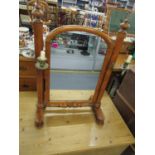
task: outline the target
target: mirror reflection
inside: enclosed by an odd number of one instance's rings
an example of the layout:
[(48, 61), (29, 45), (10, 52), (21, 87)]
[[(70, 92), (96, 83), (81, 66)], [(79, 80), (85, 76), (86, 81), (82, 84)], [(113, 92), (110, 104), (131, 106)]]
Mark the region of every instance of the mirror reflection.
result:
[[(105, 55), (106, 55), (107, 47), (106, 43), (99, 37), (93, 34), (84, 32), (76, 31), (70, 31), (68, 32), (62, 33), (58, 35), (52, 40), (51, 41), (51, 63), (50, 70), (50, 100), (78, 100), (80, 99), (87, 100), (91, 97), (90, 96), (94, 94), (95, 88), (97, 84), (98, 78), (102, 65), (103, 64)], [(75, 91), (80, 93), (72, 98), (72, 94)], [(64, 95), (60, 97), (59, 93), (60, 93), (62, 89), (64, 93)]]

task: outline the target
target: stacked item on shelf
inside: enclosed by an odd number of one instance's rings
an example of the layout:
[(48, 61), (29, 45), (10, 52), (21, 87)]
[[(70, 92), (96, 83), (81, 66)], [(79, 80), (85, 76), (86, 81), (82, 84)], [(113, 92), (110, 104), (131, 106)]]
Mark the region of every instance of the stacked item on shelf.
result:
[(101, 13), (93, 11), (85, 11), (85, 18), (84, 25), (90, 27), (102, 29), (103, 23), (104, 25), (104, 20), (105, 16), (104, 13)]
[(105, 8), (103, 8), (105, 0), (78, 0), (77, 3), (77, 7), (78, 5), (79, 9), (92, 11), (91, 10), (93, 9), (91, 8), (95, 8), (95, 10), (99, 11), (99, 9), (102, 13), (104, 9)]
[(59, 8), (60, 6), (59, 13), (59, 26), (64, 25), (75, 24), (79, 25), (83, 25), (96, 28), (102, 28), (103, 23), (103, 19), (104, 15), (103, 12), (105, 11), (105, 7), (102, 6), (105, 6), (105, 0), (70, 0), (72, 1), (66, 0), (59, 0)]
[(59, 6), (64, 7), (68, 7), (66, 8), (72, 7), (76, 7), (77, 10), (87, 10), (91, 11), (93, 7), (94, 8), (96, 8), (94, 9), (98, 11), (100, 10), (102, 12), (105, 10), (104, 5), (105, 7), (104, 3), (105, 5), (105, 0), (60, 0), (58, 1), (59, 5)]
[[(30, 28), (31, 28), (31, 23), (30, 25), (31, 20), (30, 16), (29, 16), (26, 4), (26, 2), (22, 1), (20, 1), (19, 4), (19, 25), (22, 26), (26, 26)], [(32, 7), (28, 8), (31, 10), (32, 10)]]
[(29, 28), (25, 27), (19, 27), (19, 54), (24, 56), (25, 57), (30, 58), (34, 58), (35, 54), (34, 56), (34, 41), (33, 36), (31, 36), (29, 32)]
[(136, 0), (108, 0), (107, 2), (108, 6), (112, 6), (120, 8), (123, 8), (134, 9), (135, 1)]
[(57, 27), (58, 25), (58, 7), (57, 0), (48, 0), (49, 12), (50, 20), (52, 21), (50, 25), (51, 30), (52, 29)]
[(76, 24), (79, 25), (83, 25), (85, 20), (85, 12), (81, 11), (77, 11), (76, 18)]
[[(56, 28), (58, 25), (58, 4), (57, 0), (45, 0), (47, 1), (43, 1), (41, 2), (45, 2), (48, 4), (44, 6), (47, 7), (43, 9), (47, 10), (44, 12), (46, 13), (44, 17), (44, 19), (46, 23), (46, 25), (49, 25), (51, 29)], [(31, 31), (32, 25), (29, 23), (32, 21), (32, 17), (31, 13), (33, 6), (33, 1), (28, 1), (24, 0), (26, 1), (20, 1), (19, 4), (19, 12), (20, 26), (28, 26), (30, 29)]]
[(94, 11), (78, 10), (73, 10), (71, 7), (70, 9), (63, 7), (59, 12), (59, 16), (58, 20), (59, 22), (59, 26), (64, 25), (70, 25), (74, 24), (78, 25), (82, 25), (90, 27), (102, 29), (102, 27), (105, 21), (105, 14), (103, 13), (98, 12)]
[[(34, 46), (34, 35), (31, 35), (29, 31), (29, 28), (27, 27), (19, 27), (19, 52), (20, 52), (19, 54), (27, 58), (33, 58), (35, 57)], [(43, 39), (45, 44), (45, 39), (46, 37), (49, 32), (49, 27), (47, 25), (43, 25)]]
[(75, 8), (71, 7), (69, 8), (63, 7), (59, 9), (58, 18), (58, 24), (59, 26), (64, 25), (71, 25), (76, 24), (76, 18), (77, 10)]

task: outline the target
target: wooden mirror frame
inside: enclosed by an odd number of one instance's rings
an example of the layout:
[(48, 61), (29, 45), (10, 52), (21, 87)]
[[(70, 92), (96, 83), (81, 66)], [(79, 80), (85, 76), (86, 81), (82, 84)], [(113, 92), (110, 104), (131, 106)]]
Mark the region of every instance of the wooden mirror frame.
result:
[[(126, 36), (127, 23), (122, 23), (121, 26), (121, 30), (118, 32), (116, 40), (114, 44), (112, 42), (111, 38), (105, 33), (93, 28), (75, 25), (69, 25), (56, 28), (47, 35), (45, 45), (46, 49), (47, 63), (49, 64), (48, 68), (44, 70), (42, 69), (37, 68), (37, 93), (38, 99), (35, 124), (38, 127), (42, 127), (44, 123), (44, 111), (45, 107), (75, 107), (88, 106), (92, 107), (97, 123), (102, 124), (104, 124), (104, 118), (103, 113), (101, 109), (101, 100), (111, 75), (113, 66), (121, 49), (123, 42), (123, 41)], [(50, 98), (50, 63), (51, 43), (51, 39), (53, 39), (56, 35), (67, 31), (82, 31), (94, 34), (104, 39), (107, 44), (108, 48), (102, 67), (97, 84), (94, 95), (92, 96), (91, 96), (89, 100), (71, 101), (51, 101)], [(33, 22), (34, 39), (36, 60), (37, 61), (41, 51), (43, 50), (43, 23), (41, 19), (41, 13), (40, 15), (40, 19), (38, 18), (39, 16), (39, 11), (36, 18)]]
[[(55, 38), (56, 36), (56, 35), (60, 34), (64, 32), (73, 31), (80, 31), (90, 33), (98, 36), (102, 38), (106, 43), (108, 48), (107, 51), (106, 55), (104, 61), (105, 59), (105, 61), (102, 66), (101, 73), (99, 77), (99, 79), (103, 78), (104, 75), (106, 71), (107, 66), (110, 60), (110, 56), (112, 52), (112, 48), (113, 46), (111, 38), (106, 34), (96, 29), (95, 29), (88, 27), (81, 26), (75, 25), (68, 25), (66, 26), (62, 26), (55, 29), (48, 34), (46, 38), (46, 46), (45, 44), (46, 49), (46, 53), (47, 59), (49, 66), (50, 67), (51, 66), (50, 62), (51, 52), (51, 40)], [(45, 71), (45, 76), (47, 77), (45, 81), (45, 104), (46, 102), (48, 106), (61, 106), (65, 107), (68, 106), (72, 106), (72, 107), (92, 105), (92, 101), (95, 97), (94, 96), (98, 96), (98, 91), (101, 84), (100, 80), (99, 82), (98, 80), (95, 93), (96, 94), (89, 99), (90, 100), (84, 100), (78, 101), (72, 100), (74, 101), (65, 101), (67, 100), (62, 101), (50, 100), (50, 69), (49, 67), (48, 70)], [(95, 103), (95, 100), (94, 101)]]

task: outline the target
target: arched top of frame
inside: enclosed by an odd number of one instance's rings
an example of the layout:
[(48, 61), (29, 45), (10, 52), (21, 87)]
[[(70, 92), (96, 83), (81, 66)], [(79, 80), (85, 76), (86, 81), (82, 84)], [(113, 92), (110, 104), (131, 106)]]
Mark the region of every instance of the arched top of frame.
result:
[(55, 36), (64, 32), (71, 31), (79, 31), (86, 32), (96, 35), (100, 37), (107, 43), (108, 47), (112, 44), (112, 41), (110, 37), (105, 33), (98, 30), (97, 29), (83, 26), (73, 25), (65, 25), (67, 26), (62, 26), (57, 28), (53, 30), (47, 35), (46, 39), (46, 43), (50, 43), (50, 42)]

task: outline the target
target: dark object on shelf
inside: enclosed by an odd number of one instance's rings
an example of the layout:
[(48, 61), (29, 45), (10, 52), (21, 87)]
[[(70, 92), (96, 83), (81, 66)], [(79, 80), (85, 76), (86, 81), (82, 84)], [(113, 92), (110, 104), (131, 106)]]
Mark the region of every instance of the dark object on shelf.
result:
[(66, 52), (69, 54), (74, 54), (74, 50), (67, 50)]
[(82, 51), (81, 54), (85, 56), (89, 56), (91, 54), (86, 51)]
[(126, 123), (133, 134), (134, 136), (135, 132), (135, 73), (134, 69), (129, 69), (131, 70), (128, 70), (119, 88), (116, 93), (115, 97), (114, 97), (113, 101)]
[[(91, 54), (89, 53), (88, 52), (88, 41), (89, 40), (84, 40), (84, 44), (83, 42), (84, 47), (79, 47), (80, 50), (82, 50), (81, 54), (85, 56), (87, 56)], [(88, 39), (88, 37), (86, 38)]]

